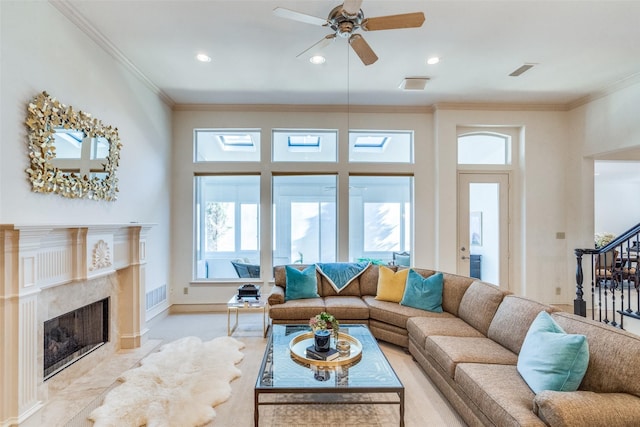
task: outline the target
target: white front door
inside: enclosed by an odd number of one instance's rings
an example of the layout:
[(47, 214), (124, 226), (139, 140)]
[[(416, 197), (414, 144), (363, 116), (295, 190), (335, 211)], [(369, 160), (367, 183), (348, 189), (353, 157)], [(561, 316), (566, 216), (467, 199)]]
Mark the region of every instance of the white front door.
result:
[(458, 210), (457, 214), (458, 222), (457, 232), (458, 248), (457, 273), (466, 276), (471, 276), (496, 285), (503, 289), (509, 289), (509, 173), (482, 173), (458, 172)]

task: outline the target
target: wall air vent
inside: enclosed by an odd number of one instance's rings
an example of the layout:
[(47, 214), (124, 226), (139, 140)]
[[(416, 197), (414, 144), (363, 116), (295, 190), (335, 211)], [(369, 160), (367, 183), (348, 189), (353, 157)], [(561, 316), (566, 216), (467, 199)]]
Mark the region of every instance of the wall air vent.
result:
[(525, 72), (529, 70), (535, 66), (537, 64), (530, 63), (526, 63), (521, 66), (508, 75), (516, 77), (521, 75)]
[(400, 89), (405, 90), (424, 90), (426, 84), (430, 79), (426, 77), (410, 77), (404, 79), (399, 86)]

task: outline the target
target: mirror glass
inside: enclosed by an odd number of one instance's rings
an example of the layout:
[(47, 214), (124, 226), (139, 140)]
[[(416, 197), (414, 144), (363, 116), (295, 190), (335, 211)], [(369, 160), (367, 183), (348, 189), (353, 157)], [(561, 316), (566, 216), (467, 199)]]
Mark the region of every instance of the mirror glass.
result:
[(36, 97), (28, 106), (28, 116), (26, 122), (29, 133), (29, 155), (31, 164), (27, 171), (34, 192), (55, 193), (72, 198), (87, 198), (97, 200), (115, 200), (118, 190), (116, 173), (121, 145), (117, 128), (104, 125), (101, 121), (82, 111), (75, 111), (72, 107), (64, 105), (44, 92)]

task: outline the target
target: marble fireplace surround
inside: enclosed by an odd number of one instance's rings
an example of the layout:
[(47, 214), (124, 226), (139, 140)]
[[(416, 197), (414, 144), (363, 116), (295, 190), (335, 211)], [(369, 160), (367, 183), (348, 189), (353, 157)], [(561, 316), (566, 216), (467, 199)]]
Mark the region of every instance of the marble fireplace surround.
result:
[[(138, 348), (144, 343), (146, 331), (144, 303), (145, 287), (146, 236), (151, 224), (129, 224), (71, 225), (28, 225), (0, 224), (0, 323), (4, 326), (0, 332), (0, 377), (2, 381), (0, 391), (0, 427), (21, 424), (45, 405), (49, 396), (81, 377), (98, 363), (122, 349)], [(45, 382), (43, 378), (43, 339), (44, 321), (107, 297), (110, 297), (109, 316), (109, 342), (89, 354)]]

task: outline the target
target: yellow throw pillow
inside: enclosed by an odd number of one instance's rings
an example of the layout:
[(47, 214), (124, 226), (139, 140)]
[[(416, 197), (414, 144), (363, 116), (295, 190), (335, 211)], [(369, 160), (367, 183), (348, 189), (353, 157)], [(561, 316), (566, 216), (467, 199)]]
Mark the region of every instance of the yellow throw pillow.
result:
[(379, 275), (377, 287), (377, 294), (375, 298), (377, 300), (394, 302), (398, 303), (402, 300), (409, 269), (403, 269), (395, 272), (389, 268), (380, 265), (379, 270)]

